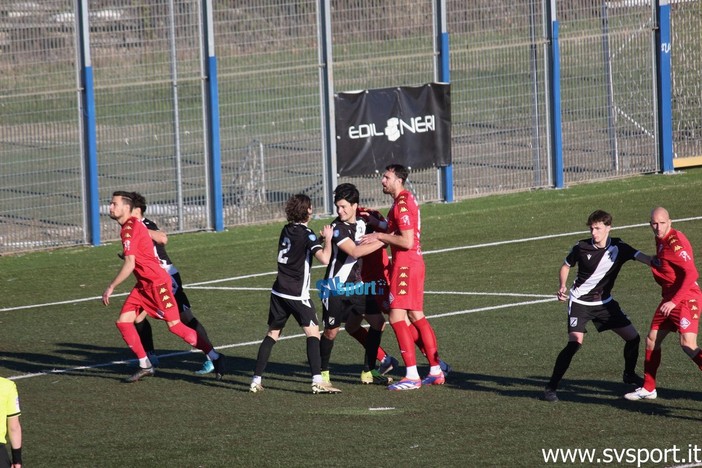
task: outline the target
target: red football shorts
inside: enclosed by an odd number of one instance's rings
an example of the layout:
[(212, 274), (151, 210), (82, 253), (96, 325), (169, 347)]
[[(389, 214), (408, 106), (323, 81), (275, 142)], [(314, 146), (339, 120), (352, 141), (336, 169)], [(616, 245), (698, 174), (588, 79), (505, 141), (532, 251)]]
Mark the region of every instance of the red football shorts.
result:
[(179, 320), (179, 316), (178, 307), (172, 292), (172, 287), (170, 283), (164, 283), (159, 285), (153, 284), (145, 286), (137, 285), (131, 292), (127, 298), (122, 308), (121, 313), (135, 311), (137, 315), (143, 310), (153, 318), (168, 321), (172, 321)]
[(400, 309), (418, 311), (423, 311), (423, 305), (425, 274), (425, 266), (423, 262), (414, 262), (410, 265), (394, 265), (391, 272), (389, 301), (391, 309)]
[(697, 334), (698, 332), (701, 298), (682, 300), (671, 313), (665, 318), (660, 311), (660, 307), (666, 300), (661, 301), (652, 319), (651, 328), (656, 330), (661, 329), (682, 333), (692, 333)]

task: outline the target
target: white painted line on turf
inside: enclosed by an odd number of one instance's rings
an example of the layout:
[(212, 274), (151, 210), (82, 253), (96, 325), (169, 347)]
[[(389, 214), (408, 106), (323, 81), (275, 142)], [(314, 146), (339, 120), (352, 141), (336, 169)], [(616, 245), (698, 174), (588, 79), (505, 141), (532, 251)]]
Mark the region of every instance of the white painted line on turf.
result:
[[(47, 371), (8, 377), (7, 378), (11, 380), (18, 380), (26, 378), (67, 373), (82, 370), (91, 370), (89, 369), (125, 364), (136, 361), (136, 359), (121, 360), (98, 364), (62, 369), (54, 369)], [(225, 349), (255, 345), (259, 345), (262, 340), (237, 343), (221, 346), (214, 348), (219, 351)], [(185, 355), (193, 353), (202, 353), (197, 349), (156, 355), (161, 359)], [(303, 337), (307, 335), (303, 333), (289, 336), (281, 336), (278, 341)]]
[(190, 290), (194, 289), (201, 290), (219, 290), (226, 291), (224, 290), (239, 291), (263, 291), (270, 292), (272, 288), (268, 287), (243, 287), (221, 286), (195, 286), (189, 285), (186, 287)]
[[(18, 310), (51, 306), (56, 305), (74, 304), (74, 303), (94, 301), (102, 300), (102, 296), (98, 296), (96, 297), (91, 297), (71, 300), (56, 302), (49, 303), (20, 306), (5, 308), (1, 308), (0, 312)], [(109, 296), (112, 298), (123, 296), (126, 296), (130, 293), (119, 293)]]
[[(258, 277), (268, 276), (277, 274), (277, 271), (273, 271), (269, 272), (244, 275), (233, 277), (207, 281), (188, 284), (183, 286), (186, 287), (205, 285), (238, 280), (244, 279), (248, 279)], [(323, 267), (318, 265), (317, 267)]]
[(523, 297), (546, 298), (555, 298), (555, 294), (533, 294), (515, 293), (493, 292), (472, 292), (450, 291), (425, 291), (424, 294), (445, 295), (457, 295), (480, 296), (514, 297)]
[[(562, 237), (586, 234), (589, 231), (575, 231), (573, 232), (519, 239), (515, 239), (481, 244), (477, 244), (448, 248), (429, 251), (424, 251), (423, 255), (451, 252), (455, 251), (488, 247), (540, 240), (544, 240)], [(245, 275), (188, 284), (184, 285), (185, 288), (200, 286), (231, 281), (275, 275), (276, 271)], [(4, 308), (0, 308), (0, 312), (42, 307), (75, 303), (101, 299), (101, 297), (93, 297), (57, 302)], [(650, 226), (648, 223), (641, 223), (630, 225), (617, 227), (613, 227), (612, 230), (618, 230)], [(702, 220), (702, 217), (691, 217), (673, 220), (674, 223)], [(322, 268), (322, 265), (318, 265), (312, 268)]]
[[(518, 297), (549, 298), (556, 297), (552, 294), (541, 294), (519, 293), (494, 292), (460, 291), (425, 291), (424, 294), (433, 295), (448, 295), (481, 296), (510, 297)], [(215, 287), (198, 286), (194, 287), (188, 287), (188, 289), (209, 290), (220, 290), (225, 291), (229, 290), (236, 291), (270, 291), (270, 288), (221, 286)], [(316, 289), (311, 287), (310, 292), (319, 291)]]
[[(115, 365), (124, 364), (135, 361), (135, 358), (130, 360), (121, 360), (91, 365), (81, 366), (63, 369), (54, 369), (35, 373), (6, 377), (11, 380), (18, 380), (28, 378), (59, 374), (110, 366)], [(516, 307), (541, 303), (558, 300), (554, 297), (550, 299), (543, 299), (532, 301), (527, 301), (516, 303), (458, 311), (426, 316), (427, 319), (433, 319), (501, 309), (512, 307)], [(219, 351), (225, 349), (257, 345), (261, 344), (261, 340), (252, 341), (237, 343), (215, 347)], [(196, 348), (190, 350), (158, 355), (159, 359), (185, 355), (192, 353), (201, 353)], [(280, 337), (278, 341), (306, 337), (304, 333)]]
[(395, 407), (371, 407), (370, 406), (369, 411), (390, 411), (395, 410)]
[[(503, 245), (510, 244), (552, 239), (555, 238), (579, 235), (585, 234), (589, 234), (589, 231), (575, 231), (573, 232), (565, 233), (510, 240), (479, 244), (455, 247), (422, 252), (426, 255), (430, 254), (451, 252), (455, 251)], [(637, 224), (615, 227), (611, 230), (619, 230), (643, 227), (649, 227), (649, 223), (642, 223)], [(692, 217), (675, 220), (672, 221), (676, 223), (691, 221), (702, 220), (702, 217)]]
[(433, 316), (427, 316), (428, 319), (440, 318), (486, 311), (503, 309), (507, 308), (523, 306), (556, 301), (557, 301), (557, 297), (553, 297), (549, 299), (544, 299), (514, 303), (498, 305), (499, 306), (491, 306), (473, 309), (468, 309), (460, 311), (450, 312), (432, 315)]

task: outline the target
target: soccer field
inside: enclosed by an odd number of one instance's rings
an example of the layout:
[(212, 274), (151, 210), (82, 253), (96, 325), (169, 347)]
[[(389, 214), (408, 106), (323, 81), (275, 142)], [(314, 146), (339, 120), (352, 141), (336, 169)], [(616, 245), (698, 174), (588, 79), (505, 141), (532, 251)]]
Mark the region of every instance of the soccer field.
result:
[[(574, 187), (479, 198), (452, 204), (427, 204), (422, 207), (422, 235), (427, 271), (425, 309), (436, 332), (441, 356), (454, 367), (445, 384), (408, 392), (388, 392), (384, 387), (359, 384), (363, 350), (349, 335), (339, 334), (332, 358), (332, 380), (343, 394), (311, 395), (304, 340), (295, 322), (289, 323), (283, 339), (274, 348), (260, 395), (247, 392), (259, 342), (265, 334), (270, 287), (275, 277), (276, 243), (281, 224), (238, 227), (225, 232), (172, 235), (167, 250), (180, 270), (196, 316), (204, 324), (216, 347), (227, 355), (229, 372), (223, 381), (194, 375), (203, 358), (166, 330), (165, 324), (152, 322), (154, 338), (161, 360), (156, 376), (133, 384), (121, 383), (130, 372), (133, 357), (113, 324), (130, 283), (125, 281), (105, 308), (99, 297), (119, 268), (119, 244), (0, 257), (0, 376), (15, 378), (21, 397), (26, 467), (78, 466), (85, 467), (376, 466), (398, 464), (409, 466), (701, 466), (702, 454), (689, 452), (701, 445), (696, 430), (702, 418), (701, 374), (671, 335), (664, 345), (657, 400), (630, 403), (621, 396), (632, 388), (621, 382), (623, 341), (612, 333), (597, 334), (592, 326), (563, 381), (556, 405), (539, 400), (555, 359), (566, 340), (565, 307), (555, 299), (558, 269), (569, 249), (578, 239), (588, 237), (585, 219), (595, 208), (610, 211), (614, 217), (613, 235), (652, 255), (654, 240), (647, 223), (650, 209), (661, 204), (669, 209), (676, 228), (686, 233), (698, 255), (702, 255), (702, 218), (695, 195), (702, 190), (702, 169), (679, 174), (642, 176)], [(644, 336), (661, 291), (644, 265), (633, 261), (623, 267), (613, 294)], [(593, 461), (547, 461), (544, 450), (584, 449), (576, 454)], [(388, 326), (382, 346), (399, 358), (395, 336)], [(315, 219), (310, 226), (317, 230), (330, 219)], [(427, 372), (426, 361), (419, 357), (420, 374)], [(637, 371), (643, 372), (643, 342)], [(324, 269), (314, 268), (313, 285)]]

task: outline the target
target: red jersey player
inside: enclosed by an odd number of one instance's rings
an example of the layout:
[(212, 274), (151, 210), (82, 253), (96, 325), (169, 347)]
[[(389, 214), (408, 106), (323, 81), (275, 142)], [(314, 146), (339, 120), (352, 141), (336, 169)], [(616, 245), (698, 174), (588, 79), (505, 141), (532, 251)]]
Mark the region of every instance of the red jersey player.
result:
[(624, 396), (629, 400), (655, 399), (657, 395), (656, 386), (656, 375), (661, 359), (661, 343), (670, 332), (678, 332), (680, 336), (680, 344), (683, 350), (702, 371), (702, 351), (697, 344), (697, 338), (702, 291), (697, 283), (698, 273), (694, 263), (692, 247), (684, 234), (672, 228), (672, 224), (667, 210), (658, 206), (652, 211), (650, 224), (656, 239), (656, 261), (651, 266), (654, 278), (662, 289), (662, 299), (655, 312), (646, 342), (646, 352), (644, 366), (644, 386)]
[[(398, 382), (389, 386), (388, 390), (409, 390), (419, 388), (423, 385), (439, 385), (445, 383), (445, 378), (442, 363), (447, 372), (449, 367), (439, 359), (436, 338), (433, 330), (423, 313), (423, 303), (425, 270), (420, 241), (421, 224), (419, 207), (412, 193), (405, 188), (404, 184), (408, 176), (408, 171), (403, 165), (391, 164), (386, 169), (382, 178), (383, 192), (392, 196), (394, 202), (387, 217), (386, 232), (376, 232), (364, 236), (363, 242), (380, 240), (390, 246), (392, 257), (389, 301), (390, 305), (389, 320), (396, 335), (406, 368), (406, 376)], [(415, 342), (423, 347), (431, 368), (428, 376), (421, 381), (418, 373), (416, 363)]]
[(116, 324), (124, 340), (136, 355), (139, 361), (139, 370), (126, 380), (133, 383), (144, 377), (154, 375), (154, 371), (141, 342), (134, 323), (138, 314), (143, 310), (156, 319), (165, 320), (171, 332), (180, 337), (187, 343), (200, 349), (212, 359), (218, 380), (222, 378), (224, 371), (224, 357), (215, 351), (209, 343), (202, 342), (194, 330), (186, 326), (180, 321), (178, 307), (174, 297), (170, 275), (161, 267), (148, 230), (141, 220), (131, 215), (134, 204), (130, 191), (115, 191), (110, 204), (110, 217), (120, 223), (124, 258), (123, 266), (102, 295), (104, 305), (109, 305), (109, 299), (115, 288), (124, 281), (134, 272), (137, 282), (123, 305)]

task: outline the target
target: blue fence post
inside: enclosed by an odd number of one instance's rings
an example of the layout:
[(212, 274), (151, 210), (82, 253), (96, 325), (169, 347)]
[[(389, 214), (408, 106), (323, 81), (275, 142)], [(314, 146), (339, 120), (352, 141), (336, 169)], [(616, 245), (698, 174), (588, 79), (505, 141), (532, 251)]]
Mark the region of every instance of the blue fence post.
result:
[(547, 58), (547, 71), (546, 78), (547, 82), (548, 116), (548, 125), (551, 166), (552, 183), (555, 188), (564, 188), (564, 175), (562, 139), (560, 76), (559, 25), (557, 18), (556, 0), (544, 0), (546, 22), (545, 27), (548, 47)]
[(215, 52), (212, 0), (203, 0), (202, 5), (204, 57), (204, 95), (205, 131), (208, 150), (206, 156), (208, 198), (207, 202), (210, 226), (214, 231), (224, 231), (221, 159), (220, 134), (219, 101), (218, 93), (217, 62)]
[(657, 28), (655, 28), (656, 66), (656, 73), (658, 137), (659, 164), (663, 173), (669, 173), (674, 171), (673, 154), (672, 121), (672, 95), (671, 72), (671, 40), (670, 17), (670, 0), (656, 0), (656, 16)]
[(78, 49), (76, 53), (80, 68), (79, 78), (79, 96), (80, 118), (82, 129), (83, 187), (84, 211), (84, 241), (96, 246), (101, 243), (98, 183), (96, 121), (93, 73), (90, 51), (89, 36), (89, 23), (88, 0), (77, 0), (76, 4), (75, 27), (78, 40)]
[[(435, 69), (436, 81), (444, 83), (450, 83), (450, 66), (449, 43), (449, 34), (447, 30), (446, 11), (445, 0), (436, 0), (435, 9), (436, 50), (437, 54)], [(449, 165), (440, 168), (441, 195), (444, 202), (454, 202), (453, 184), (453, 166)]]

